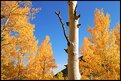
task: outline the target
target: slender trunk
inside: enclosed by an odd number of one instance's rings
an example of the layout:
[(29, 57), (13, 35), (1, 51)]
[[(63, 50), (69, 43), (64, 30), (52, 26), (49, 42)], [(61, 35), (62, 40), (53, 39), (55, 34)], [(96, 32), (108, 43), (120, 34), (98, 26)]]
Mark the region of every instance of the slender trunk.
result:
[(79, 57), (78, 55), (79, 51), (78, 47), (79, 49), (78, 43), (79, 45), (79, 40), (78, 42), (79, 36), (78, 34), (79, 30), (79, 26), (82, 25), (78, 23), (80, 16), (81, 15), (77, 15), (76, 8), (77, 10), (77, 1), (75, 1), (69, 0), (68, 3), (68, 9), (69, 7), (68, 12), (69, 16), (69, 20), (70, 21), (66, 22), (67, 26), (69, 26), (69, 37), (67, 37), (66, 32), (63, 21), (62, 20), (60, 16), (60, 10), (59, 12), (55, 12), (55, 13), (58, 17), (62, 26), (64, 34), (65, 37), (67, 42), (68, 48), (66, 49), (64, 49), (67, 54), (68, 52), (68, 67), (67, 65), (68, 69), (68, 79), (71, 80), (80, 80), (81, 76), (79, 70)]
[(19, 63), (18, 72), (18, 80), (21, 80), (22, 70), (21, 63), (22, 65), (22, 59), (19, 55), (18, 53), (18, 65)]
[(45, 77), (45, 59), (44, 61), (42, 74), (42, 78), (44, 81)]
[(79, 37), (78, 32), (79, 32), (79, 28), (77, 27), (79, 19), (74, 18), (76, 17), (75, 11), (76, 13), (77, 1), (68, 1), (68, 5), (69, 11), (68, 10), (69, 18), (69, 35), (70, 45), (68, 47), (68, 79), (71, 80), (80, 80), (81, 76), (80, 77), (79, 66), (79, 58), (78, 60), (79, 54), (78, 56), (79, 50), (79, 46), (78, 48), (79, 40), (78, 42)]
[(20, 80), (20, 73), (21, 75), (20, 70), (20, 58), (18, 53), (18, 67), (19, 65), (18, 70), (18, 80)]

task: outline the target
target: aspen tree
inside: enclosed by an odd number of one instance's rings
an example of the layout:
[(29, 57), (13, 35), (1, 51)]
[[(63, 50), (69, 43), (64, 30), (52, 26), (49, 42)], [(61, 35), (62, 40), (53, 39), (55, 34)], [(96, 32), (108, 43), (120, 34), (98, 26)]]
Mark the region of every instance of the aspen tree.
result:
[(68, 79), (71, 80), (80, 80), (81, 77), (79, 71), (79, 58), (78, 60), (79, 55), (78, 57), (79, 49), (78, 51), (79, 45), (78, 47), (79, 41), (79, 36), (78, 31), (79, 33), (79, 26), (82, 25), (78, 23), (80, 16), (81, 15), (77, 15), (77, 1), (68, 1), (68, 10), (69, 20), (70, 21), (66, 22), (67, 26), (69, 26), (69, 36), (66, 35), (66, 31), (64, 26), (64, 22), (63, 24), (61, 17), (60, 19), (60, 12), (55, 12), (55, 13), (58, 17), (62, 25), (63, 30), (65, 38), (66, 38), (68, 47), (67, 49), (63, 49), (68, 53), (68, 67), (67, 65), (68, 69)]

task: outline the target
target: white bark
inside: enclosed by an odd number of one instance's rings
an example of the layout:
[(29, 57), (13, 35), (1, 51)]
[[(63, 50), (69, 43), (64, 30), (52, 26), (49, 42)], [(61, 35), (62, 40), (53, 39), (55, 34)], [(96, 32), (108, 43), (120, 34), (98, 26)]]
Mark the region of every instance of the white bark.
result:
[(79, 58), (78, 52), (79, 54), (79, 50), (78, 47), (79, 49), (78, 43), (79, 45), (79, 41), (77, 40), (79, 40), (79, 36), (78, 31), (79, 33), (79, 28), (77, 27), (79, 19), (78, 17), (76, 20), (75, 16), (76, 18), (76, 15), (74, 15), (77, 3), (77, 1), (68, 1), (68, 5), (69, 11), (68, 10), (69, 18), (69, 37), (70, 45), (68, 47), (68, 79), (71, 80), (80, 80), (81, 76), (79, 70), (79, 61), (78, 56)]
[(65, 23), (67, 24), (68, 27), (69, 25), (69, 37), (67, 37), (65, 29), (64, 24), (62, 21), (61, 17), (60, 16), (60, 12), (55, 12), (55, 13), (58, 17), (61, 23), (63, 29), (64, 35), (66, 39), (68, 47), (67, 49), (63, 49), (67, 52), (65, 53), (68, 53), (68, 66), (67, 64), (68, 72), (68, 79), (71, 80), (80, 80), (81, 76), (79, 70), (79, 57), (78, 52), (79, 54), (79, 50), (78, 47), (79, 49), (78, 43), (79, 45), (79, 36), (78, 34), (79, 30), (79, 26), (82, 24), (78, 24), (79, 19), (80, 15), (77, 16), (76, 11), (77, 5), (77, 1), (68, 1), (68, 6), (69, 10), (68, 8), (69, 12), (68, 10), (69, 16), (69, 22)]

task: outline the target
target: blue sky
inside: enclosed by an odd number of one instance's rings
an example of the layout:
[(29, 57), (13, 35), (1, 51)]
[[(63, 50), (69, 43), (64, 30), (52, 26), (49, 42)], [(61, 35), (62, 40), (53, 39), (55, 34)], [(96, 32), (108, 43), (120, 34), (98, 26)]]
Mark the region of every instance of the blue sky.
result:
[[(54, 70), (55, 73), (63, 69), (64, 67), (65, 69), (64, 64), (67, 64), (67, 55), (64, 50), (67, 46), (66, 41), (63, 34), (62, 28), (57, 16), (56, 16), (54, 12), (57, 11), (61, 11), (61, 17), (65, 23), (66, 22), (68, 21), (68, 6), (67, 1), (32, 1), (32, 7), (37, 8), (41, 8), (41, 10), (36, 14), (36, 18), (30, 22), (34, 24), (35, 24), (35, 30), (34, 34), (39, 42), (38, 45), (44, 40), (46, 35), (49, 35), (50, 37), (50, 41), (52, 44), (52, 48), (54, 53), (54, 57), (58, 66), (58, 68)], [(89, 26), (93, 27), (94, 25), (93, 20), (94, 22), (94, 12), (95, 8), (101, 9), (102, 7), (104, 10), (105, 15), (108, 12), (110, 14), (111, 18), (110, 17), (111, 21), (110, 27), (112, 28), (115, 27), (116, 24), (120, 22), (120, 2), (118, 1), (78, 1), (78, 4), (77, 11), (81, 16), (79, 23), (81, 23), (81, 26), (79, 30), (79, 47), (81, 48), (83, 41), (84, 37), (90, 36), (86, 29), (87, 29), (88, 25)], [(66, 24), (65, 25), (66, 27)]]

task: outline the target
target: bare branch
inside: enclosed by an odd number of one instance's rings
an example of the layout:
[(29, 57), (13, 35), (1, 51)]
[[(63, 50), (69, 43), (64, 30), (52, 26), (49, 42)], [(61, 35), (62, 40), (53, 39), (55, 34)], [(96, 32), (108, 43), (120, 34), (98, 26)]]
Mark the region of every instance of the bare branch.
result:
[(61, 23), (63, 30), (63, 32), (68, 44), (69, 47), (70, 43), (70, 42), (66, 34), (66, 30), (65, 29), (64, 24), (60, 16), (60, 10), (59, 12), (55, 12), (55, 13), (58, 17)]
[(83, 59), (83, 56), (80, 56), (79, 59), (79, 61), (87, 62)]
[(64, 49), (66, 53), (68, 53), (68, 49)]
[(77, 24), (77, 28), (79, 28), (81, 25), (82, 24)]
[(11, 43), (6, 43), (8, 44), (2, 44), (1, 46), (9, 45)]

